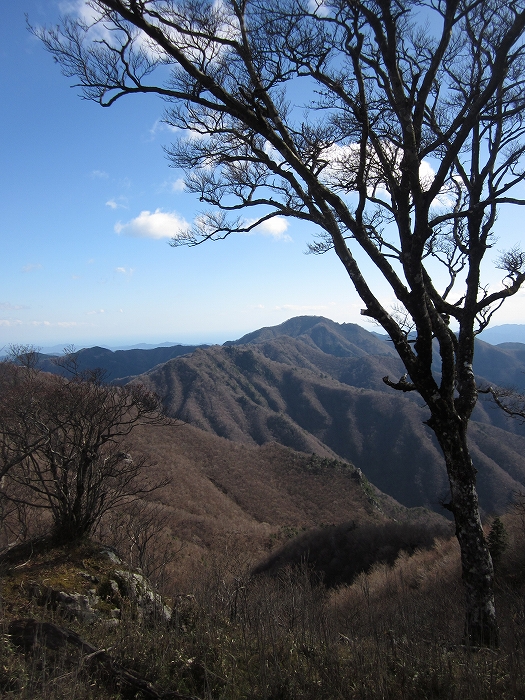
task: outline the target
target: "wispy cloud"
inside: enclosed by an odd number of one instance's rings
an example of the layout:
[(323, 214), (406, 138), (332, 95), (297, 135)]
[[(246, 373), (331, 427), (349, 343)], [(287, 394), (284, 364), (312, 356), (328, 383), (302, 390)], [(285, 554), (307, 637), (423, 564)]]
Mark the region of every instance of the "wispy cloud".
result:
[(330, 14), (329, 8), (328, 8), (323, 0), (308, 0), (308, 7), (310, 11), (320, 17), (324, 17)]
[(326, 305), (305, 305), (283, 304), (285, 305), (274, 306), (275, 310), (281, 310), (306, 312), (307, 311), (321, 311), (330, 308)]
[(87, 312), (87, 315), (93, 315), (104, 314), (106, 310), (102, 309), (97, 309), (99, 310), (92, 310)]
[(68, 321), (58, 321), (58, 322), (46, 320), (34, 320), (25, 322), (19, 319), (10, 320), (8, 319), (0, 319), (0, 326), (9, 327), (21, 326), (44, 327), (71, 327), (88, 325), (84, 322)]
[(92, 171), (91, 172), (91, 177), (97, 179), (108, 179), (109, 177), (108, 173), (104, 171), (98, 170), (94, 170)]
[(115, 267), (115, 271), (121, 274), (128, 275), (132, 275), (134, 271), (134, 269), (132, 268), (121, 267), (117, 267), (116, 269)]
[(9, 311), (28, 309), (29, 307), (25, 305), (13, 304), (12, 304), (8, 302), (0, 302), (0, 310)]
[(158, 239), (175, 238), (181, 234), (187, 232), (189, 228), (188, 222), (176, 212), (163, 212), (160, 208), (154, 211), (156, 212), (142, 211), (139, 216), (126, 223), (118, 222), (114, 228), (117, 234), (123, 234), (135, 237)]
[(186, 189), (184, 180), (182, 178), (178, 178), (171, 184), (171, 188), (173, 192), (181, 192), (185, 190)]
[(21, 270), (25, 273), (33, 272), (34, 271), (43, 268), (42, 264), (38, 263), (33, 263), (25, 265)]
[(132, 180), (128, 177), (122, 177), (118, 182), (119, 186), (123, 189), (130, 189), (132, 185)]
[(174, 133), (181, 130), (171, 125), (160, 119), (157, 119), (149, 130), (152, 139), (156, 137), (157, 134), (162, 132), (167, 131)]
[(66, 327), (66, 328), (78, 326), (83, 326), (88, 324), (82, 322), (68, 321), (64, 321), (52, 322), (47, 320), (39, 321), (35, 320), (28, 323), (28, 325), (39, 327), (43, 326), (46, 327)]
[(126, 197), (120, 196), (117, 198), (111, 198), (104, 204), (114, 210), (117, 209), (123, 208), (123, 209), (127, 208), (127, 203), (128, 201)]
[(98, 14), (90, 5), (86, 0), (61, 0), (58, 4), (60, 10), (62, 14), (71, 13), (76, 13), (81, 19), (87, 23), (91, 22), (97, 18)]
[(165, 180), (159, 185), (158, 192), (161, 193), (167, 192), (172, 193), (183, 193), (186, 189), (185, 183), (183, 178), (178, 178), (174, 180)]

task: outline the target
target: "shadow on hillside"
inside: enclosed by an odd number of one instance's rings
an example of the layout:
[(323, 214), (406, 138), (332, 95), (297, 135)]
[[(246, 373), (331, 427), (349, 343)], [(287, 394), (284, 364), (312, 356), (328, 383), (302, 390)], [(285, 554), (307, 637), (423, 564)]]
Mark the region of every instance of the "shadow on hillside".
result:
[(357, 575), (363, 572), (368, 572), (375, 564), (387, 564), (392, 565), (402, 552), (411, 555), (417, 550), (430, 549), (438, 538), (450, 537), (452, 533), (452, 526), (446, 523), (403, 522), (367, 523), (358, 525), (354, 521), (336, 526), (327, 526), (306, 532), (287, 543), (254, 568), (253, 574), (267, 573), (274, 576), (287, 567), (297, 568), (304, 565), (311, 574), (329, 588), (353, 582)]

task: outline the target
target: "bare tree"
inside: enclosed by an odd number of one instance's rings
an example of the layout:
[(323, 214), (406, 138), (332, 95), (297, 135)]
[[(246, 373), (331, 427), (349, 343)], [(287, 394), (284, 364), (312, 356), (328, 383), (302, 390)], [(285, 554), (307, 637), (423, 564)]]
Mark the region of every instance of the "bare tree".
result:
[[(362, 313), (378, 322), (389, 335), (408, 373), (399, 381), (384, 378), (392, 389), (419, 392), (429, 409), (428, 422), (443, 449), (451, 490), (448, 506), (455, 519), (466, 590), (466, 636), (473, 644), (498, 642), (493, 593), (493, 567), (480, 522), (475, 473), (467, 442), (467, 427), (478, 393), (472, 369), (475, 335), (485, 328), (504, 300), (518, 292), (525, 278), (525, 255), (518, 247), (502, 253), (491, 267), (501, 270), (501, 287), (493, 291), (480, 273), (495, 239), (493, 232), (500, 205), (524, 205), (520, 187), (524, 179), (524, 49), (525, 5), (521, 0), (300, 0), (91, 0), (94, 19), (91, 26), (71, 15), (55, 29), (35, 30), (67, 75), (76, 77), (85, 97), (108, 107), (127, 94), (154, 93), (169, 102), (164, 119), (179, 130), (180, 140), (167, 150), (173, 165), (186, 170), (186, 187), (208, 205), (191, 230), (174, 238), (173, 245), (193, 245), (249, 230), (278, 215), (316, 223), (320, 236), (310, 247), (315, 254), (335, 250), (365, 306)], [(398, 301), (395, 314), (382, 304), (374, 287), (377, 278), (362, 275), (362, 262), (371, 261)], [(431, 370), (434, 340), (440, 356), (441, 373), (436, 377)]]
[(116, 509), (100, 522), (99, 530), (102, 534), (102, 541), (106, 542), (125, 554), (130, 568), (140, 568), (147, 578), (157, 586), (164, 581), (168, 567), (174, 562), (185, 546), (172, 535), (169, 525), (169, 518), (164, 507), (157, 503), (150, 503), (144, 500), (137, 500), (122, 508)]
[(480, 390), (481, 392), (490, 394), (498, 407), (508, 416), (518, 420), (520, 424), (525, 424), (525, 396), (512, 388), (488, 387)]
[[(69, 378), (46, 374), (21, 362), (3, 364), (0, 387), (4, 403), (0, 425), (0, 455), (3, 461), (2, 494), (13, 503), (50, 512), (53, 520), (53, 533), (56, 538), (67, 541), (91, 534), (103, 515), (118, 505), (140, 497), (166, 484), (151, 479), (151, 465), (145, 456), (129, 453), (124, 439), (140, 424), (157, 425), (166, 423), (157, 397), (140, 385), (113, 387), (105, 384), (99, 372), (75, 373)], [(76, 365), (74, 355), (65, 355), (64, 364), (74, 369)], [(14, 359), (24, 359), (19, 353)]]
[(35, 386), (38, 381), (38, 349), (31, 346), (20, 346), (11, 346), (5, 361), (0, 363), (0, 485), (9, 470), (20, 463), (45, 441), (45, 437), (38, 430), (38, 420), (32, 405), (32, 397)]

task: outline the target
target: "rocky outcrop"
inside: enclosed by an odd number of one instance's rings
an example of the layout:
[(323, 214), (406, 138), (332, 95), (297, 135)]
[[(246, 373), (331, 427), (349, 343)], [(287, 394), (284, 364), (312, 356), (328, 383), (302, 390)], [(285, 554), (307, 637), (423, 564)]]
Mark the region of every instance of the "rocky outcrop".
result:
[(147, 579), (140, 573), (136, 571), (128, 571), (120, 569), (112, 572), (110, 583), (116, 582), (117, 586), (117, 591), (112, 587), (117, 595), (111, 599), (116, 603), (123, 598), (127, 598), (140, 618), (144, 620), (161, 620), (165, 622), (170, 622), (172, 615), (172, 611), (170, 607), (165, 604), (162, 598), (159, 594), (155, 593)]
[(30, 588), (30, 595), (40, 604), (57, 612), (67, 619), (77, 619), (82, 622), (86, 623), (90, 623), (99, 617), (96, 609), (100, 599), (94, 588), (86, 595), (79, 593), (69, 593), (48, 587), (41, 588), (37, 584), (33, 584)]
[(76, 620), (85, 624), (90, 624), (96, 621), (112, 625), (118, 624), (124, 610), (142, 622), (151, 623), (160, 621), (166, 623), (170, 622), (173, 612), (139, 569), (128, 569), (120, 556), (113, 549), (92, 544), (89, 557), (79, 557), (75, 565), (62, 569), (62, 576), (57, 570), (54, 577), (40, 572), (40, 576), (31, 579), (24, 586), (31, 600), (37, 604), (55, 612), (67, 621)]

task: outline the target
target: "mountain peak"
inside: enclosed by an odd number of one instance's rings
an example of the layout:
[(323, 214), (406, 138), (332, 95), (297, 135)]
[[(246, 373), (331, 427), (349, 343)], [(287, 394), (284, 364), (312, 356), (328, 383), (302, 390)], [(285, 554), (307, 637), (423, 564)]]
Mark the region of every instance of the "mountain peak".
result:
[(380, 355), (395, 356), (395, 350), (381, 338), (369, 332), (358, 325), (349, 323), (340, 324), (324, 317), (316, 316), (298, 316), (290, 319), (281, 324), (271, 327), (265, 327), (246, 335), (235, 341), (230, 341), (224, 345), (236, 345), (259, 344), (283, 337), (301, 340), (323, 352), (338, 357), (357, 357), (371, 354)]

